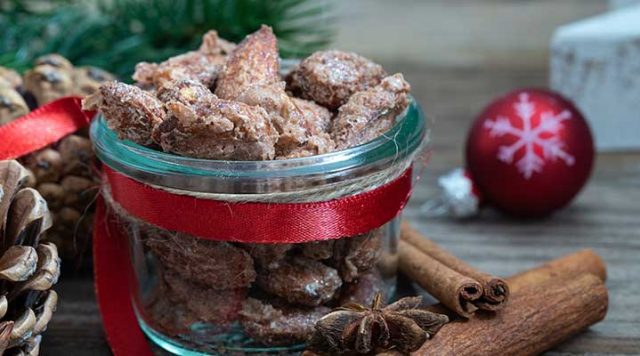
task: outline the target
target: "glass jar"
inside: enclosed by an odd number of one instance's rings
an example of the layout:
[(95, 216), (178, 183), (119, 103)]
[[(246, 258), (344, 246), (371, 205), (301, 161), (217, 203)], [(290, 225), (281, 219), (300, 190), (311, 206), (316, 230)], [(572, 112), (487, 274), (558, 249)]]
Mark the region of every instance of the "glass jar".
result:
[[(299, 349), (312, 331), (315, 321), (334, 307), (351, 302), (369, 304), (377, 291), (389, 299), (393, 297), (397, 264), (397, 241), (399, 230), (399, 215), (381, 226), (363, 234), (316, 242), (296, 243), (239, 243), (230, 237), (228, 241), (210, 241), (180, 232), (166, 230), (130, 215), (109, 196), (111, 187), (105, 179), (103, 194), (108, 207), (118, 216), (117, 224), (128, 236), (133, 273), (132, 302), (142, 329), (149, 338), (166, 350), (180, 355), (194, 355), (207, 353), (283, 351)], [(101, 117), (93, 122), (91, 133), (97, 155), (107, 167), (140, 183), (172, 193), (233, 203), (246, 202), (289, 203), (326, 202), (371, 191), (394, 181), (407, 172), (426, 141), (427, 131), (425, 120), (419, 105), (412, 99), (409, 107), (397, 119), (396, 125), (386, 134), (368, 143), (345, 150), (311, 157), (269, 161), (219, 161), (188, 158), (165, 153), (118, 139)]]

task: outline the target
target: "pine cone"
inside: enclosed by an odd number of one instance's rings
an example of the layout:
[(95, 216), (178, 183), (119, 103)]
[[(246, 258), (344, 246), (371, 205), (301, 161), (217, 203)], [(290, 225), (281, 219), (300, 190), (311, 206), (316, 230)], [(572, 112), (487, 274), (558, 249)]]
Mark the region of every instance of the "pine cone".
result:
[(0, 126), (5, 124), (29, 113), (30, 109), (36, 107), (35, 99), (33, 95), (24, 91), (24, 82), (22, 76), (16, 71), (12, 69), (0, 66)]
[(2, 253), (0, 260), (0, 318), (0, 353), (31, 355), (38, 355), (41, 335), (45, 330), (56, 308), (58, 296), (51, 288), (57, 282), (60, 272), (60, 262), (55, 244), (49, 242), (40, 244), (40, 240), (44, 232), (51, 227), (51, 217), (46, 202), (35, 189), (22, 187), (29, 177), (28, 171), (16, 161), (0, 161), (0, 235), (2, 243)]
[(88, 138), (73, 134), (66, 137), (54, 145), (24, 157), (22, 161), (31, 173), (33, 181), (29, 183), (38, 190), (48, 203), (52, 213), (53, 227), (47, 234), (47, 240), (53, 242), (60, 247), (61, 256), (68, 260), (78, 260), (89, 248), (92, 225), (93, 208), (91, 205), (98, 191), (98, 178), (94, 173), (96, 160)]
[(12, 120), (27, 114), (29, 110), (28, 106), (23, 98), (15, 88), (7, 86), (5, 80), (4, 82), (0, 76), (0, 125), (7, 123)]
[[(53, 226), (47, 233), (47, 240), (54, 242), (60, 248), (60, 254), (63, 259), (78, 262), (85, 252), (90, 250), (90, 242), (93, 210), (91, 205), (98, 191), (98, 182), (95, 156), (86, 130), (79, 131), (46, 148), (19, 159), (28, 170), (29, 178), (25, 186), (36, 188), (47, 201), (52, 214)], [(20, 90), (9, 85), (23, 86), (26, 101), (33, 103), (35, 97), (38, 106), (65, 95), (87, 95), (96, 90), (103, 81), (115, 79), (112, 75), (98, 68), (88, 67), (75, 67), (61, 55), (51, 54), (36, 59), (34, 68), (25, 74), (24, 85), (17, 81), (15, 72), (0, 67), (0, 123), (7, 122), (27, 113), (26, 104), (18, 99)], [(7, 97), (5, 108), (1, 103)]]

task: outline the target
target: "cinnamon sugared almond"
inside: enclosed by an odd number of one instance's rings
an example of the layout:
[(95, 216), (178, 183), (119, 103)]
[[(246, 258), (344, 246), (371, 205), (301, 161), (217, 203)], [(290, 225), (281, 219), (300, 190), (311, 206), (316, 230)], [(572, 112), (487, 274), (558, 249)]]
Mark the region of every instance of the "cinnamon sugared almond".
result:
[(398, 73), (385, 78), (377, 85), (370, 88), (353, 94), (344, 105), (340, 107), (337, 115), (332, 124), (331, 134), (339, 150), (359, 145), (370, 141), (388, 131), (396, 122), (396, 117), (406, 109), (409, 103), (408, 94), (411, 86), (404, 80), (403, 75)]
[(235, 99), (250, 86), (261, 84), (261, 85), (275, 83), (280, 80), (279, 73), (279, 59), (277, 45), (277, 40), (271, 28), (267, 26), (263, 25), (259, 30), (245, 38), (232, 52), (219, 76), (215, 91), (215, 93), (219, 98), (232, 100)]
[(235, 289), (247, 287), (257, 278), (252, 259), (246, 251), (227, 242), (209, 241), (199, 239), (185, 234), (173, 233), (150, 227), (144, 231), (146, 245), (152, 250), (153, 254), (160, 262), (185, 279), (206, 285), (219, 290)]
[(302, 342), (306, 341), (313, 332), (315, 323), (324, 315), (330, 311), (330, 309), (322, 306), (313, 308), (308, 308), (292, 306), (283, 306), (275, 307), (266, 302), (251, 298), (248, 298), (241, 312), (241, 317), (240, 321), (246, 333), (255, 340), (267, 345), (289, 345), (293, 343)]
[(237, 102), (218, 99), (212, 94), (210, 98), (199, 102), (193, 105), (187, 105), (174, 101), (167, 104), (167, 108), (170, 115), (164, 122), (156, 127), (153, 135), (165, 151), (191, 157), (224, 160), (265, 160), (272, 159), (275, 155), (275, 143), (277, 139), (277, 133), (272, 124), (267, 113), (262, 108)]
[(378, 84), (386, 74), (381, 66), (355, 53), (332, 50), (316, 52), (302, 61), (287, 77), (288, 89), (306, 99), (310, 99), (331, 109), (336, 109), (347, 102), (351, 96), (357, 92), (365, 90)]
[(103, 113), (109, 127), (116, 132), (121, 139), (130, 140), (139, 144), (146, 145), (153, 143), (151, 136), (152, 128), (162, 122), (166, 116), (163, 105), (157, 98), (137, 87), (118, 82), (107, 82), (102, 85), (99, 91), (83, 99), (82, 105), (84, 110), (99, 110)]
[(235, 45), (218, 37), (217, 32), (212, 30), (204, 34), (202, 44), (198, 50), (172, 57), (159, 64), (153, 63), (142, 62), (136, 65), (135, 72), (133, 78), (137, 83), (143, 87), (152, 86), (159, 88), (172, 85), (172, 82), (182, 80), (191, 80), (199, 82), (208, 87), (212, 88), (226, 59), (227, 54), (232, 51)]
[(259, 273), (256, 281), (258, 286), (269, 293), (281, 297), (290, 303), (309, 306), (316, 306), (330, 301), (341, 286), (342, 282), (336, 270), (317, 261), (308, 259), (301, 257), (295, 257), (288, 261), (281, 262), (277, 267)]

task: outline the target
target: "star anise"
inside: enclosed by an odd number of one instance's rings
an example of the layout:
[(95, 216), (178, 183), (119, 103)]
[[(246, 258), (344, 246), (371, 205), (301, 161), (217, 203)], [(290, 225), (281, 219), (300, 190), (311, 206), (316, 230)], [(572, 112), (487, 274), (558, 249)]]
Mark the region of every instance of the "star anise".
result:
[(339, 308), (326, 315), (315, 324), (315, 331), (309, 342), (309, 349), (321, 354), (369, 354), (383, 350), (394, 350), (404, 353), (415, 351), (421, 347), (423, 343), (438, 331), (449, 320), (447, 316), (420, 309), (422, 297), (410, 297), (401, 299), (385, 307), (382, 306), (382, 297), (378, 292), (370, 308), (357, 304), (349, 304)]

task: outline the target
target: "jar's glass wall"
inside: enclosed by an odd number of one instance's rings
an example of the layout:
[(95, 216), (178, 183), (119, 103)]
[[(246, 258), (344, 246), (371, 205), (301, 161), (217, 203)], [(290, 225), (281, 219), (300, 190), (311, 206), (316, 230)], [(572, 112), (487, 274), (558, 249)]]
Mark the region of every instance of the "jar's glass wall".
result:
[(148, 334), (166, 347), (205, 353), (218, 353), (222, 351), (258, 351), (299, 348), (312, 331), (315, 322), (333, 308), (347, 303), (370, 304), (377, 292), (387, 299), (391, 298), (394, 290), (397, 267), (397, 219), (365, 234), (318, 242), (293, 244), (255, 244), (208, 241), (183, 234), (164, 230), (121, 216), (119, 220), (129, 236), (131, 257), (134, 270), (133, 302), (141, 323)]

